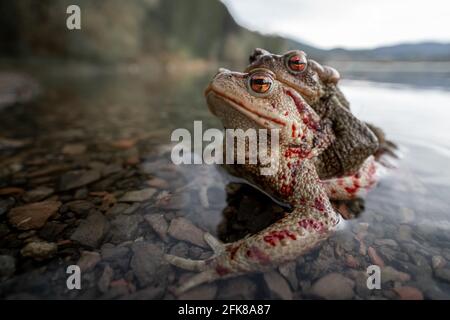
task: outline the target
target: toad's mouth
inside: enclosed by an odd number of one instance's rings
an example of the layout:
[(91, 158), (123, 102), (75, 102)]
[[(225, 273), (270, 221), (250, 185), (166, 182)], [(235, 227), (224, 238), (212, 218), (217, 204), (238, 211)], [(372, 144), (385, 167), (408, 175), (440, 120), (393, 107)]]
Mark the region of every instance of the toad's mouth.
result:
[(215, 111), (217, 107), (217, 103), (214, 103), (214, 99), (219, 100), (241, 113), (245, 116), (264, 128), (270, 129), (274, 129), (286, 126), (286, 121), (281, 119), (275, 114), (263, 113), (259, 110), (255, 110), (252, 106), (249, 106), (244, 103), (239, 101), (233, 97), (210, 85), (205, 91), (205, 95), (207, 100), (210, 111), (215, 115), (217, 115)]

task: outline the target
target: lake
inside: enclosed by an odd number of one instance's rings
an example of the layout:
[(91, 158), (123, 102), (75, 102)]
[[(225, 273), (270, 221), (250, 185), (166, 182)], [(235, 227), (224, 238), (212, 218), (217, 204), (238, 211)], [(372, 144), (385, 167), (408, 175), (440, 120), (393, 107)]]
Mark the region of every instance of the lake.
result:
[[(209, 232), (228, 243), (271, 224), (283, 209), (249, 186), (233, 183), (214, 166), (174, 166), (170, 160), (170, 133), (177, 128), (193, 129), (193, 120), (202, 120), (204, 128), (220, 127), (220, 123), (208, 112), (202, 92), (213, 74), (165, 78), (134, 70), (124, 73), (75, 73), (63, 70), (42, 73), (31, 70), (41, 79), (44, 90), (41, 97), (30, 105), (18, 105), (0, 110), (0, 136), (15, 140), (18, 144), (0, 149), (0, 252), (4, 264), (0, 289), (0, 297), (15, 299), (25, 298), (114, 299), (123, 298), (174, 299), (171, 289), (193, 274), (166, 265), (161, 259), (164, 252), (196, 259), (206, 259), (211, 254), (198, 235), (199, 229)], [(350, 299), (395, 299), (403, 295), (422, 296), (427, 299), (450, 299), (450, 145), (450, 88), (394, 83), (367, 81), (367, 76), (356, 80), (343, 80), (341, 86), (357, 116), (382, 128), (388, 139), (398, 145), (398, 158), (384, 157), (388, 165), (378, 185), (362, 200), (339, 204), (354, 213), (354, 218), (343, 221), (342, 228), (319, 247), (296, 261), (265, 274), (252, 274), (204, 285), (185, 294), (182, 298), (228, 299), (280, 298), (304, 299), (326, 297), (317, 285), (319, 280), (329, 281), (332, 297)], [(14, 225), (10, 218), (12, 209), (43, 201), (56, 207), (41, 225), (27, 228)], [(375, 262), (383, 265), (380, 290), (368, 290), (366, 269)], [(81, 290), (68, 290), (66, 267), (73, 264), (81, 266)], [(37, 214), (45, 216), (49, 208), (38, 207)]]

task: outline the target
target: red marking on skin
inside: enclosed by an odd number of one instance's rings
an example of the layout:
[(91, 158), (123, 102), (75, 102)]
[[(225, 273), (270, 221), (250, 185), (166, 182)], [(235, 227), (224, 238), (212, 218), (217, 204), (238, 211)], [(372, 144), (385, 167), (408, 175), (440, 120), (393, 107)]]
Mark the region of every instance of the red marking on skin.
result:
[(290, 157), (297, 156), (301, 158), (306, 158), (311, 154), (311, 150), (308, 150), (306, 151), (301, 148), (297, 147), (289, 147), (285, 152), (285, 157)]
[(306, 126), (314, 131), (315, 131), (319, 130), (320, 126), (318, 122), (312, 119), (311, 119), (310, 115), (304, 115), (302, 120), (303, 122)]
[(314, 203), (314, 207), (318, 210), (322, 212), (325, 210), (325, 206), (323, 200), (320, 198), (316, 198)]
[(223, 266), (219, 265), (217, 265), (215, 269), (216, 269), (217, 274), (220, 274), (218, 275), (223, 276), (230, 273), (231, 271), (227, 268)]
[(322, 233), (326, 231), (324, 224), (322, 222), (312, 219), (303, 219), (298, 222), (299, 226), (305, 229), (311, 229), (311, 228), (320, 233)]
[(291, 97), (299, 113), (302, 114), (305, 110), (305, 106), (304, 104), (297, 95), (290, 90), (288, 89), (284, 89), (284, 92), (290, 97)]
[(230, 259), (234, 261), (235, 255), (240, 246), (238, 244), (237, 246), (233, 246), (227, 247), (226, 251), (230, 253)]
[(287, 184), (283, 184), (281, 187), (280, 192), (281, 193), (286, 196), (291, 196), (293, 193), (293, 189), (291, 185)]
[(257, 260), (263, 264), (267, 264), (271, 261), (269, 256), (256, 246), (253, 246), (249, 248), (246, 253), (247, 257), (252, 258)]
[(268, 234), (269, 235), (264, 236), (264, 241), (268, 243), (273, 246), (276, 246), (277, 242), (281, 241), (284, 239), (291, 238), (289, 239), (296, 240), (296, 235), (288, 230), (282, 230), (280, 231), (273, 231)]
[(287, 116), (288, 116), (289, 112), (287, 110), (284, 115)]
[(274, 102), (272, 102), (271, 105), (274, 109), (278, 109), (277, 108)]
[(292, 136), (293, 138), (296, 137), (296, 128), (295, 124), (292, 124)]
[(355, 195), (360, 188), (360, 186), (358, 182), (356, 181), (355, 180), (352, 187), (345, 187), (346, 192), (350, 194), (351, 195)]

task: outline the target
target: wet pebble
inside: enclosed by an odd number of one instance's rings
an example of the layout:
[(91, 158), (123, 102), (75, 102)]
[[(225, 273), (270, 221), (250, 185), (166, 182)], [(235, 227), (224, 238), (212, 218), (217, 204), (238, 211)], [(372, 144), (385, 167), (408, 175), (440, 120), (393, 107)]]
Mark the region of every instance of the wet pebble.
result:
[(1, 216), (7, 212), (13, 207), (15, 203), (15, 199), (11, 197), (9, 198), (8, 198), (0, 200), (0, 216)]
[(63, 146), (62, 152), (64, 155), (68, 155), (71, 156), (83, 154), (85, 153), (87, 148), (86, 145), (78, 143), (70, 143), (72, 144), (67, 144)]
[(14, 258), (14, 257), (7, 255), (0, 255), (0, 280), (5, 279), (11, 276), (15, 273), (16, 267), (16, 262)]
[(211, 300), (215, 298), (217, 291), (217, 285), (213, 283), (212, 284), (208, 284), (199, 286), (192, 289), (182, 294), (177, 298), (180, 300)]
[(409, 274), (399, 271), (394, 268), (390, 266), (387, 266), (381, 269), (381, 282), (384, 283), (391, 281), (405, 282), (410, 280), (412, 278)]
[(46, 221), (52, 216), (56, 214), (62, 203), (58, 201), (44, 201), (30, 204), (14, 208), (10, 210), (8, 216), (10, 223), (18, 229), (23, 230), (38, 229), (45, 225)]
[(186, 258), (190, 255), (188, 254), (189, 250), (189, 246), (184, 242), (179, 242), (177, 243), (171, 247), (170, 252), (170, 254), (181, 257)]
[(81, 244), (87, 246), (95, 248), (98, 246), (109, 228), (109, 224), (107, 220), (101, 213), (96, 212), (89, 215), (86, 219), (82, 220), (77, 228), (71, 236), (70, 239), (76, 241)]
[(108, 291), (111, 280), (113, 279), (114, 273), (113, 269), (108, 265), (106, 265), (100, 278), (98, 282), (98, 288), (100, 292), (105, 293)]
[(138, 190), (134, 191), (130, 191), (124, 194), (119, 200), (121, 202), (142, 202), (151, 199), (154, 194), (155, 194), (156, 190), (155, 188), (148, 188), (146, 189)]
[(84, 215), (88, 213), (93, 207), (94, 209), (94, 205), (92, 202), (84, 200), (75, 200), (69, 202), (63, 205), (69, 210), (79, 215)]
[(382, 259), (378, 254), (376, 250), (372, 247), (369, 247), (367, 251), (368, 254), (372, 263), (381, 267), (384, 267), (385, 265), (384, 261)]
[(36, 260), (44, 260), (50, 258), (57, 252), (58, 246), (54, 243), (39, 241), (35, 241), (37, 242), (31, 242), (26, 245), (21, 251), (22, 256), (26, 257), (30, 257)]
[(159, 178), (153, 178), (149, 180), (148, 179), (147, 184), (150, 188), (151, 187), (159, 189), (165, 189), (169, 188), (169, 184), (166, 180)]
[(158, 235), (162, 240), (167, 241), (168, 238), (167, 235), (168, 230), (169, 226), (163, 215), (164, 214), (148, 214), (144, 216), (144, 217), (147, 222), (151, 227)]
[(43, 200), (48, 197), (54, 193), (54, 189), (52, 188), (47, 187), (43, 186), (44, 187), (39, 187), (35, 189), (31, 190), (27, 192), (23, 195), (23, 200), (28, 203), (33, 202), (37, 202)]
[(398, 287), (393, 289), (393, 290), (398, 296), (400, 300), (423, 300), (424, 298), (423, 293), (418, 289), (414, 287), (406, 286), (402, 287)]
[(128, 240), (134, 240), (137, 238), (139, 229), (139, 223), (144, 220), (141, 215), (119, 215), (111, 221), (110, 236), (111, 234), (111, 242), (117, 244), (121, 243)]
[(160, 247), (152, 243), (144, 242), (137, 242), (132, 246), (133, 254), (130, 265), (139, 283), (140, 287), (153, 286), (166, 286), (167, 282), (167, 276), (169, 269), (169, 267), (163, 256), (163, 252)]
[(99, 170), (79, 170), (77, 171), (71, 171), (66, 173), (61, 176), (59, 187), (60, 191), (66, 191), (74, 189), (79, 188), (92, 183), (99, 180), (101, 176)]
[(172, 220), (168, 230), (168, 234), (172, 237), (176, 239), (188, 242), (201, 247), (208, 248), (208, 246), (205, 241), (203, 237), (204, 233), (201, 229), (194, 225), (187, 219), (183, 217), (179, 217)]
[(241, 277), (235, 278), (229, 280), (224, 283), (222, 288), (220, 288), (217, 298), (223, 300), (250, 300), (256, 298), (257, 290), (257, 285), (252, 281), (246, 277)]
[(272, 297), (276, 299), (288, 300), (292, 300), (293, 296), (292, 292), (287, 281), (276, 271), (272, 271), (264, 274), (264, 279), (267, 286), (270, 292)]
[(434, 255), (432, 258), (432, 265), (433, 269), (439, 269), (443, 267), (447, 264), (446, 259), (439, 255)]
[(311, 289), (311, 293), (319, 297), (330, 300), (336, 300), (341, 299), (345, 300), (353, 298), (354, 292), (355, 282), (352, 280), (338, 273), (330, 273), (317, 281), (312, 285)]
[(435, 270), (435, 273), (434, 273), (437, 278), (442, 280), (448, 283), (450, 283), (450, 269), (447, 269), (442, 268)]
[(278, 268), (281, 275), (283, 275), (289, 283), (292, 289), (295, 290), (298, 288), (298, 277), (297, 279), (296, 269), (297, 265), (295, 261), (294, 261), (282, 265)]
[(79, 259), (77, 263), (77, 264), (82, 272), (88, 272), (94, 269), (96, 265), (100, 262), (100, 254), (96, 252), (90, 251), (82, 251)]

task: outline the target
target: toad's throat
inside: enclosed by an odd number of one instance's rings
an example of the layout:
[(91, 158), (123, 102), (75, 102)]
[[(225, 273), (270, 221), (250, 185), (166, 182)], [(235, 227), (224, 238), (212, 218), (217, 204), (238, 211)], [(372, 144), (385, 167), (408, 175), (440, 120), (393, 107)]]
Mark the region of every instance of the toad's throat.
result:
[[(262, 113), (255, 109), (250, 107), (230, 96), (210, 86), (205, 90), (205, 96), (213, 95), (218, 99), (222, 100), (236, 110), (243, 114), (257, 123), (264, 127), (268, 127), (270, 123), (276, 127), (286, 127), (286, 122), (281, 119), (275, 117), (267, 114)], [(209, 104), (210, 111), (214, 113), (213, 107)]]

